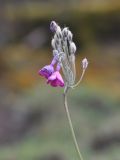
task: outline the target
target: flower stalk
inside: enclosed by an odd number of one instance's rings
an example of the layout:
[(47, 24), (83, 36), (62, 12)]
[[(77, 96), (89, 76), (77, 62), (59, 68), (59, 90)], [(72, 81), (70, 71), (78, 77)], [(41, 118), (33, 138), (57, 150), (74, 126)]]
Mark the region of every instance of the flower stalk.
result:
[(71, 132), (72, 136), (76, 151), (80, 160), (83, 160), (83, 158), (78, 145), (74, 130), (71, 118), (69, 111), (68, 105), (67, 102), (67, 94), (69, 89), (67, 86), (64, 91), (63, 98), (64, 96), (64, 105), (67, 117), (69, 124), (69, 125)]

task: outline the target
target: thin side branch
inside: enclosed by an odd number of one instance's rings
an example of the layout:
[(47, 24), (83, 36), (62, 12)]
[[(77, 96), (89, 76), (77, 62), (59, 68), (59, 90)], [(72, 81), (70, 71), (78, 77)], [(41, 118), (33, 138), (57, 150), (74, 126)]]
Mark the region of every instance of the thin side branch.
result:
[(83, 69), (82, 73), (79, 80), (75, 85), (71, 86), (72, 90), (73, 89), (78, 86), (81, 82), (85, 73), (85, 69)]

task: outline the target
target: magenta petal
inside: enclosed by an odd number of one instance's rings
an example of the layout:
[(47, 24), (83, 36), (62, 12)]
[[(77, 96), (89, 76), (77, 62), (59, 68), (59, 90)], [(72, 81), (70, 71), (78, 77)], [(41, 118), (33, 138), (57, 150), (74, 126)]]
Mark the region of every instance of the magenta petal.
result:
[(61, 74), (57, 71), (56, 75), (58, 80), (59, 80), (60, 83), (64, 84), (63, 78), (62, 78)]
[(59, 80), (56, 81), (58, 82), (56, 82), (58, 86), (63, 87), (64, 87), (64, 80), (63, 82)]
[(55, 87), (59, 86), (58, 85), (55, 80), (53, 81), (51, 81), (51, 86)]
[(56, 76), (55, 71), (49, 78), (48, 76), (47, 84), (51, 83), (52, 81), (56, 79)]
[(56, 75), (55, 72), (47, 79), (51, 81), (52, 81), (56, 79)]
[(51, 81), (50, 84), (51, 86), (56, 87), (61, 86), (59, 87), (64, 87), (64, 83), (60, 83), (62, 82), (60, 81), (56, 79), (56, 80)]
[(59, 87), (64, 87), (64, 82), (61, 75), (60, 75), (59, 71), (57, 71), (53, 73), (48, 79), (47, 83), (51, 83), (49, 84), (54, 87), (61, 86)]
[(44, 66), (41, 70), (39, 70), (38, 74), (46, 78), (48, 78), (50, 75), (51, 77), (51, 75), (54, 71), (54, 69), (52, 65), (48, 65)]

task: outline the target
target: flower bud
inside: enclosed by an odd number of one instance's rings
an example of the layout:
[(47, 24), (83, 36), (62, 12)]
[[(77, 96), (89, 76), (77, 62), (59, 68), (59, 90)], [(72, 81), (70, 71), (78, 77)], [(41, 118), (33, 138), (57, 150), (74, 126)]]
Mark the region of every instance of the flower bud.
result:
[(55, 49), (56, 49), (54, 37), (51, 42), (51, 44), (54, 50)]
[(76, 46), (74, 42), (70, 42), (70, 44), (69, 48), (70, 54), (74, 54), (76, 51)]
[(62, 38), (62, 34), (61, 29), (58, 25), (57, 27), (56, 34), (58, 39), (61, 39)]
[(86, 69), (88, 65), (88, 62), (86, 58), (85, 57), (82, 61), (82, 65), (83, 69)]
[(69, 29), (68, 31), (68, 35), (67, 38), (68, 36), (68, 41), (72, 41), (73, 35)]
[(54, 21), (53, 20), (50, 24), (50, 29), (52, 32), (56, 32), (58, 24), (57, 26), (57, 23)]
[(68, 28), (66, 26), (65, 29), (64, 27), (62, 31), (63, 39), (67, 38), (68, 34)]
[(55, 43), (58, 47), (60, 44), (60, 40), (55, 33), (54, 37)]
[(63, 59), (64, 61), (66, 57), (64, 52), (60, 52), (59, 55), (60, 59), (59, 57), (60, 63)]
[(53, 55), (54, 57), (59, 55), (58, 50), (53, 50)]

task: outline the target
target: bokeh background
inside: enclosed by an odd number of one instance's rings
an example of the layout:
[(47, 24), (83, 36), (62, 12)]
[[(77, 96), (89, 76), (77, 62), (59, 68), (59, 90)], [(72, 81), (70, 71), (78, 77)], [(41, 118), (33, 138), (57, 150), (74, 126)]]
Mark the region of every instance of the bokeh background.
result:
[(120, 160), (120, 1), (118, 0), (65, 0), (0, 0), (0, 160), (73, 160), (77, 159), (68, 124), (64, 110), (62, 93), (64, 89), (58, 88), (53, 88), (46, 84), (45, 80), (38, 75), (38, 70), (45, 65), (50, 63), (52, 57), (51, 38), (53, 36), (49, 29), (50, 21), (54, 20), (63, 27), (68, 26), (74, 35), (74, 41), (77, 46), (76, 61), (77, 77), (79, 77), (81, 70), (81, 60), (86, 56), (89, 62), (89, 66), (85, 75), (84, 79), (79, 87), (69, 93), (68, 101), (73, 122), (76, 134), (81, 151), (85, 160)]

